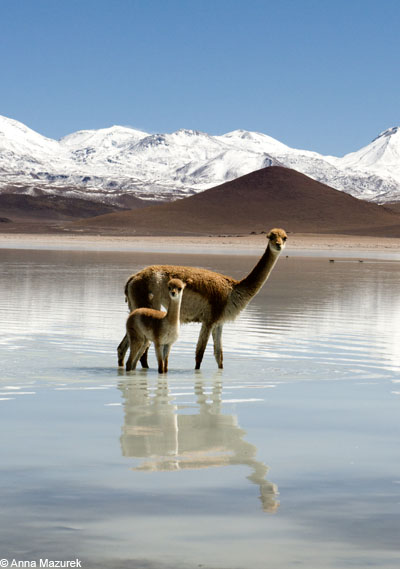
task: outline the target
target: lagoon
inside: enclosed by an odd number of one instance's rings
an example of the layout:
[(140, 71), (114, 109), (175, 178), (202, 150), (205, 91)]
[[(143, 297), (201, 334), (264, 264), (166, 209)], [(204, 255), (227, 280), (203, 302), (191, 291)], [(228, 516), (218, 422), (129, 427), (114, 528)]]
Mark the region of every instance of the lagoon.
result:
[(129, 373), (117, 368), (116, 348), (123, 335), (127, 311), (122, 289), (128, 276), (145, 265), (162, 262), (201, 266), (237, 277), (245, 275), (257, 261), (254, 256), (163, 253), (1, 249), (0, 352), (1, 474), (2, 478), (0, 558), (23, 560), (80, 558), (83, 567), (132, 568), (285, 569), (294, 566), (321, 569), (376, 566), (384, 569), (399, 567), (400, 502), (399, 439), (400, 384), (400, 276), (398, 260), (312, 257), (282, 256), (265, 286), (235, 322), (224, 327), (224, 370), (218, 370), (209, 345), (200, 372), (194, 371), (194, 352), (199, 325), (186, 325), (171, 352), (169, 374), (159, 377), (152, 349), (149, 369)]

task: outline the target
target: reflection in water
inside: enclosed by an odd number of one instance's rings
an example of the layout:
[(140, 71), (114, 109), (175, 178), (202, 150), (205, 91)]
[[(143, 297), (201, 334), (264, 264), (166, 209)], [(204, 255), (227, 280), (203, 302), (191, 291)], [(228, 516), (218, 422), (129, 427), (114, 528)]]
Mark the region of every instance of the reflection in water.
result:
[[(400, 306), (398, 262), (330, 262), (326, 259), (284, 258), (265, 287), (235, 322), (224, 327), (225, 370), (209, 379), (216, 368), (210, 343), (202, 376), (193, 371), (193, 354), (199, 331), (196, 324), (185, 326), (173, 352), (168, 380), (157, 381), (152, 349), (150, 371), (118, 376), (115, 351), (125, 325), (127, 311), (122, 292), (127, 276), (137, 269), (152, 263), (194, 264), (241, 278), (255, 264), (252, 258), (205, 256), (192, 257), (66, 252), (0, 251), (0, 314), (0, 402), (2, 426), (2, 479), (0, 548), (2, 557), (25, 559), (48, 557), (69, 559), (68, 551), (87, 559), (86, 567), (212, 567), (266, 569), (285, 569), (298, 565), (312, 569), (334, 569), (340, 567), (398, 569), (399, 488), (398, 458), (400, 385)], [(278, 507), (276, 487), (268, 481), (268, 467), (256, 459), (265, 459), (273, 452), (275, 468), (280, 463), (278, 486), (285, 488), (284, 508), (279, 508), (279, 516), (264, 515), (256, 497), (260, 493), (263, 510), (274, 513)], [(263, 393), (268, 402), (240, 405), (236, 413), (226, 401), (227, 392), (247, 400)], [(121, 439), (123, 459), (114, 441), (122, 429)], [(121, 421), (121, 402), (125, 403), (125, 419)], [(262, 437), (262, 428), (274, 436)], [(232, 512), (240, 513), (231, 524)]]
[(152, 394), (146, 378), (136, 378), (119, 384), (124, 400), (124, 422), (120, 442), (123, 456), (147, 459), (133, 470), (148, 471), (175, 471), (235, 465), (244, 465), (250, 468), (251, 472), (247, 479), (259, 486), (263, 511), (274, 513), (280, 504), (276, 499), (278, 493), (277, 486), (265, 479), (268, 469), (266, 465), (255, 459), (258, 448), (242, 439), (247, 432), (239, 427), (236, 415), (222, 414), (222, 382), (215, 381), (211, 393), (206, 393), (203, 382), (199, 381), (194, 385), (198, 413), (181, 413), (185, 406), (176, 402), (169, 392), (168, 382), (164, 379), (158, 381), (154, 394)]
[[(284, 258), (271, 279), (237, 320), (224, 326), (224, 348), (227, 366), (240, 359), (247, 368), (250, 357), (254, 372), (267, 362), (287, 379), (315, 378), (320, 379), (342, 378), (353, 380), (356, 375), (366, 381), (398, 375), (400, 358), (400, 296), (398, 292), (398, 262), (329, 262), (325, 259)], [(0, 310), (2, 318), (0, 341), (2, 376), (8, 382), (16, 377), (15, 360), (23, 350), (31, 364), (24, 369), (24, 380), (36, 381), (39, 372), (41, 378), (66, 377), (68, 367), (75, 379), (75, 372), (70, 365), (72, 352), (83, 365), (105, 367), (115, 366), (117, 345), (125, 327), (127, 308), (123, 300), (123, 289), (127, 276), (154, 260), (147, 255), (114, 255), (70, 252), (26, 251), (8, 251), (0, 249), (0, 288), (8, 293), (0, 296)], [(181, 335), (172, 355), (171, 365), (179, 369), (192, 369), (194, 351), (199, 331), (197, 324), (182, 327)], [(248, 272), (254, 261), (249, 257), (211, 258), (200, 256), (191, 260), (192, 263), (239, 277)], [(215, 368), (211, 342), (206, 353), (205, 365)], [(191, 263), (187, 257), (172, 258), (162, 255), (163, 262)], [(152, 349), (150, 364), (154, 368), (154, 357)]]

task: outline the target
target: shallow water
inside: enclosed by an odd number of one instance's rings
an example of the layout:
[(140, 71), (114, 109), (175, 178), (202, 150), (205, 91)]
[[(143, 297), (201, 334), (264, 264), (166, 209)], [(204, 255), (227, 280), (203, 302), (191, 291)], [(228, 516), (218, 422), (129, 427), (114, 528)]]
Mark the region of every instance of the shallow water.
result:
[(364, 567), (398, 568), (400, 523), (399, 420), (400, 394), (400, 306), (398, 261), (305, 259), (297, 257), (281, 258), (268, 283), (236, 322), (224, 327), (225, 370), (218, 371), (209, 345), (200, 372), (193, 371), (198, 325), (187, 325), (172, 350), (168, 376), (158, 376), (152, 351), (149, 370), (127, 374), (116, 367), (116, 348), (122, 336), (127, 313), (122, 291), (126, 276), (148, 263), (167, 262), (203, 266), (239, 277), (254, 265), (256, 258), (157, 254), (1, 250), (0, 351), (1, 472), (2, 476), (0, 558), (22, 560), (80, 558), (83, 567), (148, 568), (284, 569), (300, 565), (312, 569)]

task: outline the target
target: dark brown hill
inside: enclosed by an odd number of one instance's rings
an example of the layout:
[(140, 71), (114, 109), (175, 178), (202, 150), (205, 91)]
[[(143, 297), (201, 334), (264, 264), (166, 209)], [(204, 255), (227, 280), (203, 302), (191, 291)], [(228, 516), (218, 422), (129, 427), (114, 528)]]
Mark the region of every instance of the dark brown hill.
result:
[(260, 232), (274, 226), (281, 226), (292, 232), (373, 234), (378, 227), (381, 235), (400, 236), (400, 215), (381, 206), (356, 199), (345, 193), (333, 189), (291, 169), (275, 166), (260, 170), (187, 198), (163, 205), (153, 206), (144, 209), (104, 215), (70, 224), (70, 229), (84, 229), (90, 232), (145, 235), (247, 234), (253, 231)]
[[(118, 203), (110, 204), (88, 199), (71, 196), (70, 188), (64, 188), (66, 195), (44, 193), (39, 190), (33, 195), (26, 193), (20, 193), (20, 188), (10, 186), (1, 188), (0, 199), (0, 232), (36, 232), (52, 230), (56, 222), (71, 221), (93, 217), (115, 212), (119, 212), (148, 206), (149, 202), (128, 194), (118, 195)], [(56, 188), (58, 192), (61, 188)]]
[(110, 213), (123, 208), (111, 206), (88, 200), (77, 198), (70, 198), (54, 195), (45, 195), (33, 196), (28, 194), (12, 193), (0, 193), (0, 215), (15, 220), (44, 221), (77, 219), (90, 217)]

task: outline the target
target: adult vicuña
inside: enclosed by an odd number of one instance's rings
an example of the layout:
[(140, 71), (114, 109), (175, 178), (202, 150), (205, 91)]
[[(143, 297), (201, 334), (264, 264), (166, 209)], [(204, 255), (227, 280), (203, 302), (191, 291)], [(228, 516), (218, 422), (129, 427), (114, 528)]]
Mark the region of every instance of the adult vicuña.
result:
[[(275, 228), (266, 235), (269, 241), (266, 250), (257, 264), (247, 277), (239, 280), (205, 269), (181, 266), (161, 265), (150, 266), (131, 276), (126, 283), (125, 290), (126, 299), (131, 310), (137, 307), (149, 307), (157, 309), (167, 304), (166, 283), (172, 278), (182, 279), (187, 285), (183, 295), (180, 316), (181, 323), (201, 322), (202, 326), (196, 348), (196, 369), (200, 368), (206, 346), (211, 332), (214, 340), (214, 354), (219, 368), (223, 368), (222, 327), (226, 321), (234, 320), (265, 283), (286, 243), (287, 235), (283, 229)], [(122, 367), (128, 344), (126, 335), (118, 347), (118, 363)], [(147, 368), (147, 349), (141, 359), (142, 366)]]
[(129, 316), (126, 325), (127, 335), (130, 347), (130, 354), (126, 364), (126, 370), (129, 371), (136, 368), (136, 364), (144, 352), (148, 350), (151, 341), (154, 342), (156, 354), (158, 362), (158, 369), (159, 373), (164, 373), (168, 371), (168, 359), (172, 344), (177, 340), (179, 334), (180, 320), (180, 310), (183, 290), (186, 285), (179, 279), (174, 278), (168, 281), (167, 289), (169, 298), (168, 308), (167, 312), (144, 307), (133, 310)]

